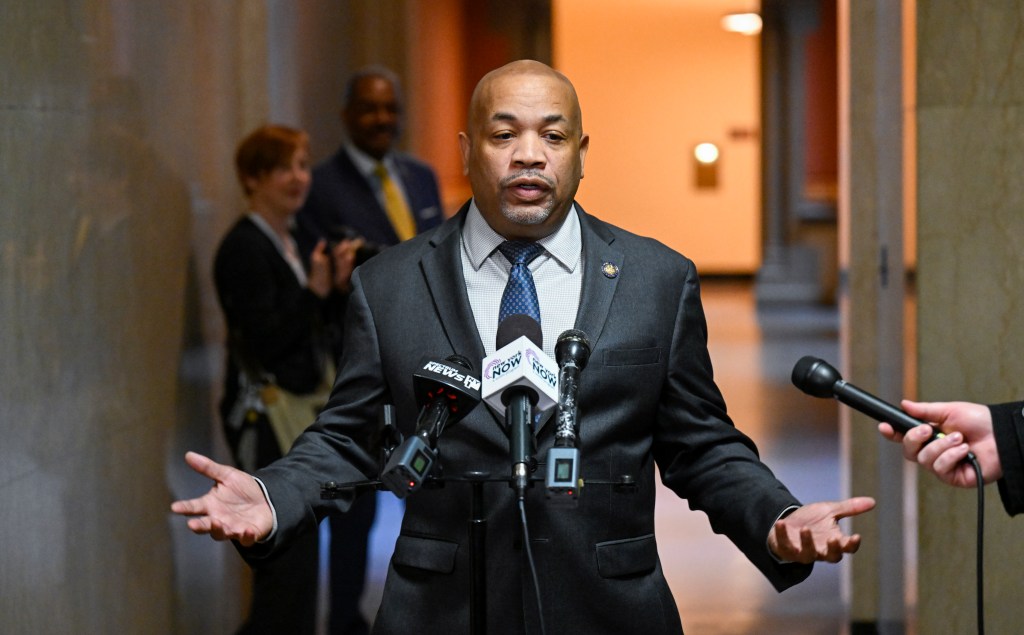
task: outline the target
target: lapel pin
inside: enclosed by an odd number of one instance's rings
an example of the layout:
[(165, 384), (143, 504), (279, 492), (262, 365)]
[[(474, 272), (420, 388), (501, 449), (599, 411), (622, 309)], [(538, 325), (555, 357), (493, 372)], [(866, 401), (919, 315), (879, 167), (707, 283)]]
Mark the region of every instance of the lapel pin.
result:
[(619, 273), (619, 267), (613, 263), (609, 262), (604, 262), (601, 268), (603, 274), (606, 278), (613, 279), (617, 277)]

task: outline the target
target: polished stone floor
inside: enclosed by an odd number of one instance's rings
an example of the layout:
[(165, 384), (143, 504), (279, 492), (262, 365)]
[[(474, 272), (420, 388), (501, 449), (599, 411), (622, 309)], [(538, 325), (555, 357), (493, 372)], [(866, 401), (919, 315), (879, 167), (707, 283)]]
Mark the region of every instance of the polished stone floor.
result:
[[(838, 406), (833, 400), (812, 399), (799, 391), (789, 382), (793, 364), (805, 354), (836, 361), (838, 317), (834, 308), (806, 307), (795, 309), (778, 308), (757, 310), (750, 283), (729, 281), (704, 281), (702, 290), (709, 327), (709, 345), (717, 379), (736, 424), (757, 442), (764, 460), (800, 499), (807, 502), (838, 499), (840, 491), (838, 451)], [(704, 514), (692, 511), (668, 490), (662, 490), (657, 505), (657, 534), (663, 566), (678, 604), (687, 635), (840, 635), (846, 632), (840, 580), (844, 565), (818, 564), (809, 580), (779, 595), (726, 538), (713, 534)], [(364, 607), (370, 615), (376, 608), (402, 505), (390, 494), (381, 494), (381, 510), (374, 533), (369, 590)]]
[[(810, 398), (791, 385), (790, 375), (794, 364), (803, 355), (814, 355), (834, 362), (838, 354), (838, 311), (819, 307), (756, 309), (750, 285), (705, 283), (702, 290), (708, 323), (710, 349), (716, 377), (736, 425), (756, 441), (763, 459), (800, 500), (807, 502), (838, 499), (840, 491), (838, 449), (838, 406), (835, 401)], [(658, 501), (656, 520), (659, 550), (688, 635), (836, 635), (844, 632), (846, 622), (840, 591), (841, 565), (819, 564), (806, 582), (779, 594), (726, 538), (713, 534), (704, 515), (692, 511), (665, 489)]]

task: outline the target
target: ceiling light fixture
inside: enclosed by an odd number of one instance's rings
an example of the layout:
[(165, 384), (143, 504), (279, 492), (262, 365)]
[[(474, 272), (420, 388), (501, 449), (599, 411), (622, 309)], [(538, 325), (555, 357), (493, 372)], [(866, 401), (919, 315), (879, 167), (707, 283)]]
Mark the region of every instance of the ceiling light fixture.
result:
[(747, 35), (756, 35), (760, 33), (762, 28), (762, 20), (758, 13), (749, 12), (747, 13), (738, 13), (728, 14), (722, 17), (721, 22), (722, 28), (727, 31)]

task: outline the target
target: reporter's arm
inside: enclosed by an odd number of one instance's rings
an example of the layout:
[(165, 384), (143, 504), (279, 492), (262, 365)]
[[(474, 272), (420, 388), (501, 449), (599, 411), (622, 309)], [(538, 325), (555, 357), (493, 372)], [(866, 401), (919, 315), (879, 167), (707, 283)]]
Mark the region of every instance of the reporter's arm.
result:
[(993, 432), (1002, 477), (997, 481), (1001, 500), (1007, 513), (1013, 515), (1024, 513), (1024, 402), (1016, 402), (988, 406), (994, 427)]

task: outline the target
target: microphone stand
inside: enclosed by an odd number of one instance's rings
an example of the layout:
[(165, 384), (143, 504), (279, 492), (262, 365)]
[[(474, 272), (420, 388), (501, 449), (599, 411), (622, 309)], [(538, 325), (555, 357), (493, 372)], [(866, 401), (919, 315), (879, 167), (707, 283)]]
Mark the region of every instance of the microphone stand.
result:
[[(487, 597), (486, 562), (486, 545), (487, 523), (485, 512), (483, 485), (489, 482), (510, 482), (514, 484), (515, 478), (492, 478), (489, 473), (481, 471), (471, 471), (459, 476), (428, 477), (423, 489), (436, 489), (444, 487), (447, 482), (468, 482), (471, 486), (471, 496), (470, 515), (467, 521), (471, 552), (470, 627), (470, 635), (487, 635), (486, 602)], [(347, 492), (361, 493), (367, 491), (387, 490), (385, 485), (379, 478), (360, 481), (339, 483), (331, 481), (321, 484), (321, 499), (328, 500), (337, 498)], [(633, 476), (626, 473), (617, 480), (594, 480), (587, 483), (612, 485), (617, 493), (635, 493), (637, 485)], [(544, 482), (544, 477), (530, 477), (529, 481)]]
[[(471, 579), (470, 590), (470, 635), (487, 635), (486, 604), (487, 597), (486, 580), (486, 546), (487, 522), (485, 512), (483, 485), (487, 482), (503, 481), (507, 479), (492, 479), (488, 473), (479, 471), (470, 471), (462, 477), (428, 477), (424, 489), (436, 489), (444, 486), (446, 481), (463, 481), (471, 483), (471, 498), (470, 515), (467, 521), (470, 544)], [(341, 483), (330, 481), (321, 485), (321, 499), (334, 499), (349, 491), (360, 493), (369, 490), (386, 490), (384, 483), (378, 479)]]
[(512, 481), (518, 500), (524, 500), (529, 481), (530, 466), (533, 461), (532, 451), (533, 439), (532, 430), (533, 408), (537, 401), (537, 393), (530, 388), (515, 386), (507, 388), (501, 399), (506, 403), (505, 417), (506, 427), (509, 432), (511, 456), (513, 461), (512, 468)]
[(486, 633), (486, 600), (487, 596), (486, 585), (486, 539), (487, 521), (484, 514), (484, 503), (483, 486), (489, 476), (486, 472), (475, 471), (465, 474), (472, 486), (471, 499), (471, 511), (468, 523), (471, 551), (471, 571), (470, 634), (475, 635), (482, 635)]

